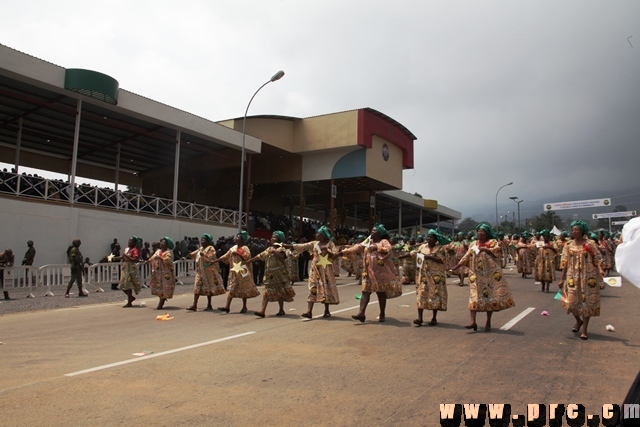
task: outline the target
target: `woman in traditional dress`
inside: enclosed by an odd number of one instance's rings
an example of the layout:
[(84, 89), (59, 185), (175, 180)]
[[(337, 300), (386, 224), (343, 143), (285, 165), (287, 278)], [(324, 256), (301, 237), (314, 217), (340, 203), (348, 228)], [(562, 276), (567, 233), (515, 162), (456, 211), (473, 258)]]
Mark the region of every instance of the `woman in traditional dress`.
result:
[(176, 280), (172, 251), (175, 246), (171, 238), (165, 237), (159, 241), (159, 248), (145, 263), (152, 263), (152, 272), (149, 284), (152, 295), (158, 296), (159, 300), (157, 310), (162, 309), (166, 301), (172, 298), (175, 290)]
[(131, 236), (125, 249), (122, 256), (114, 258), (118, 261), (122, 260), (121, 269), (121, 275), (118, 287), (121, 290), (127, 295), (127, 303), (122, 307), (125, 308), (132, 307), (132, 302), (136, 299), (133, 294), (138, 295), (141, 289), (141, 285), (136, 264), (140, 262), (138, 247), (141, 243), (141, 239), (136, 236)]
[(423, 310), (432, 310), (432, 318), (428, 325), (433, 326), (437, 325), (437, 315), (438, 311), (446, 311), (448, 297), (446, 283), (446, 245), (450, 243), (449, 239), (439, 233), (437, 230), (432, 229), (427, 232), (426, 244), (421, 245), (418, 249), (405, 256), (410, 256), (416, 260), (417, 270), (416, 274), (417, 288), (417, 306), (418, 318), (412, 322), (417, 326), (423, 325)]
[(447, 247), (450, 252), (450, 268), (453, 274), (459, 276), (459, 286), (464, 286), (464, 279), (468, 274), (468, 267), (462, 265), (457, 268), (453, 268), (460, 263), (460, 261), (464, 255), (468, 250), (468, 244), (465, 240), (465, 236), (463, 232), (459, 232), (457, 235), (457, 241), (450, 243)]
[(285, 315), (284, 306), (284, 302), (290, 302), (294, 301), (295, 292), (292, 286), (287, 266), (285, 262), (286, 256), (286, 249), (283, 245), (285, 242), (285, 234), (281, 231), (274, 231), (271, 240), (271, 245), (261, 253), (248, 260), (247, 265), (258, 259), (264, 261), (265, 265), (264, 276), (263, 282), (265, 287), (263, 293), (263, 298), (261, 311), (253, 312), (256, 316), (264, 318), (266, 309), (269, 302), (278, 302), (279, 310), (275, 316), (281, 316)]
[(517, 272), (522, 274), (522, 278), (527, 278), (527, 275), (531, 274), (533, 270), (532, 255), (531, 249), (532, 245), (528, 244), (527, 233), (523, 232), (519, 241), (516, 248), (517, 254)]
[(515, 306), (509, 286), (500, 266), (500, 247), (495, 239), (495, 235), (491, 227), (486, 224), (480, 224), (476, 227), (477, 233), (477, 240), (473, 242), (468, 250), (456, 267), (468, 264), (469, 270), (470, 294), (468, 307), (470, 312), (471, 323), (464, 328), (477, 331), (476, 312), (487, 312), (485, 331), (491, 331), (491, 320), (493, 312), (510, 308)]
[(332, 317), (328, 306), (339, 304), (339, 296), (332, 262), (329, 258), (333, 258), (338, 251), (335, 245), (331, 240), (331, 234), (326, 226), (321, 226), (316, 233), (316, 240), (305, 243), (290, 245), (286, 245), (287, 248), (293, 249), (296, 253), (309, 252), (314, 257), (310, 260), (309, 267), (309, 283), (308, 281), (309, 292), (307, 297), (308, 311), (300, 316), (309, 319), (313, 317), (312, 312), (315, 303), (319, 303), (324, 304), (325, 308), (323, 317), (326, 318)]
[(600, 293), (599, 278), (602, 273), (601, 266), (602, 256), (594, 241), (587, 238), (588, 234), (588, 227), (586, 223), (580, 220), (576, 220), (571, 223), (571, 233), (573, 240), (565, 245), (563, 252), (561, 264), (562, 268), (562, 277), (558, 284), (563, 293), (562, 306), (567, 310), (567, 314), (572, 314), (576, 321), (572, 329), (573, 333), (578, 333), (582, 327), (581, 340), (588, 340), (587, 330), (590, 318), (600, 315)]
[(608, 240), (608, 233), (604, 230), (599, 230), (597, 234), (597, 238), (594, 239), (597, 243), (603, 258), (602, 263), (602, 269), (607, 277), (608, 276), (613, 266), (613, 248), (610, 244)]
[(560, 235), (556, 239), (553, 244), (556, 250), (555, 266), (557, 271), (561, 271), (561, 260), (564, 247), (567, 242), (568, 233), (566, 231), (562, 231)]
[(365, 313), (373, 291), (377, 294), (380, 310), (378, 322), (386, 322), (386, 300), (402, 296), (402, 285), (396, 268), (391, 258), (392, 247), (388, 240), (388, 233), (383, 224), (377, 224), (372, 229), (368, 245), (358, 244), (346, 249), (338, 254), (361, 254), (363, 259), (362, 288), (362, 295), (360, 301), (359, 313), (350, 317), (364, 323), (366, 319)]
[(223, 283), (218, 264), (212, 262), (217, 259), (216, 254), (216, 250), (213, 244), (213, 238), (210, 234), (204, 233), (200, 240), (200, 247), (194, 251), (189, 253), (189, 257), (195, 260), (195, 270), (194, 297), (193, 304), (186, 309), (192, 311), (197, 311), (198, 298), (202, 295), (207, 297), (207, 305), (204, 311), (213, 311), (211, 300), (212, 296), (222, 295), (226, 292)]
[(286, 249), (285, 256), (286, 254), (285, 263), (288, 270), (290, 281), (292, 287), (296, 282), (301, 280), (299, 274), (299, 254), (294, 253), (291, 249)]
[(252, 263), (247, 264), (247, 260), (251, 259), (250, 249), (246, 246), (249, 239), (249, 235), (246, 231), (242, 231), (235, 236), (234, 243), (236, 244), (228, 250), (226, 254), (217, 259), (212, 261), (212, 263), (222, 262), (228, 264), (230, 268), (228, 282), (228, 291), (226, 305), (223, 307), (218, 307), (218, 310), (229, 313), (230, 309), (230, 305), (233, 298), (241, 298), (243, 303), (240, 313), (247, 313), (247, 299), (257, 297), (260, 293), (257, 288), (253, 279), (252, 268)]
[[(415, 261), (410, 257), (406, 257), (401, 260), (402, 268), (402, 284), (405, 285), (415, 283), (416, 269)], [(416, 241), (414, 237), (410, 237), (407, 242), (404, 246), (401, 255), (405, 255), (409, 253), (417, 248)]]
[(501, 268), (505, 268), (507, 263), (508, 257), (508, 243), (505, 239), (505, 235), (504, 232), (500, 232), (497, 234), (498, 238), (498, 244), (500, 245), (501, 251)]
[(548, 230), (545, 229), (539, 232), (542, 238), (543, 245), (537, 248), (537, 252), (535, 268), (535, 282), (541, 282), (541, 291), (549, 293), (549, 287), (551, 282), (555, 281), (556, 275), (555, 259), (557, 251), (550, 240), (551, 234)]

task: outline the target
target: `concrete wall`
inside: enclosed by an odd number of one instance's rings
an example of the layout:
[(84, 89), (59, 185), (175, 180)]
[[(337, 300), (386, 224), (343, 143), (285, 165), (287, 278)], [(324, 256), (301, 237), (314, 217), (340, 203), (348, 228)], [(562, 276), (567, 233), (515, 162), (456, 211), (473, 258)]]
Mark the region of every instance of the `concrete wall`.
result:
[[(402, 150), (395, 145), (378, 136), (374, 135), (371, 149), (366, 151), (366, 176), (393, 186), (398, 189), (402, 188)], [(385, 144), (388, 157), (386, 161), (383, 156), (383, 148)]]
[(185, 235), (191, 237), (209, 233), (216, 239), (220, 236), (230, 236), (235, 234), (235, 228), (152, 216), (121, 213), (93, 208), (73, 207), (55, 203), (19, 200), (11, 198), (0, 198), (0, 221), (2, 228), (0, 235), (0, 250), (10, 248), (14, 251), (16, 264), (19, 266), (27, 249), (26, 240), (33, 240), (36, 251), (35, 265), (66, 263), (66, 250), (76, 236), (82, 240), (81, 251), (85, 257), (90, 257), (92, 262), (97, 262), (110, 251), (110, 244), (116, 237), (123, 248), (131, 235), (136, 235), (149, 242), (158, 241), (164, 236), (168, 236), (175, 240), (181, 240)]

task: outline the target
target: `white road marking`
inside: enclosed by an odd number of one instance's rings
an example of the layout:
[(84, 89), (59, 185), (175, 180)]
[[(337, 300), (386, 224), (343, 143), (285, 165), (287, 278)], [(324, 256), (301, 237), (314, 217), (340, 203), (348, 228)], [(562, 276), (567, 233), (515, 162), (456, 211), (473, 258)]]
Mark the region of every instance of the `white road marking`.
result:
[(532, 307), (529, 307), (501, 327), (500, 330), (508, 330), (517, 323), (530, 313), (536, 308)]
[(63, 376), (71, 377), (94, 372), (123, 365), (142, 361), (157, 357), (163, 356), (200, 347), (209, 345), (257, 333), (254, 331), (248, 332), (210, 341), (165, 351), (131, 359), (87, 369), (66, 374)]

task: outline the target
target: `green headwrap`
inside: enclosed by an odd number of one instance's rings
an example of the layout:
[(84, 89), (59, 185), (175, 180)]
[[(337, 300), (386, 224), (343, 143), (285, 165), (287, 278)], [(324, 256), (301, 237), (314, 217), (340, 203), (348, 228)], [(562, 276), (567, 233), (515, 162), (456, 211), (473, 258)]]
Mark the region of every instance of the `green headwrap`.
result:
[(375, 225), (374, 225), (373, 229), (378, 231), (381, 235), (384, 238), (388, 237), (388, 232), (383, 224), (377, 224)]
[(322, 234), (323, 235), (328, 239), (331, 239), (331, 234), (329, 230), (326, 226), (322, 226), (318, 229), (318, 233)]
[(550, 237), (550, 231), (546, 229), (544, 229), (539, 232), (540, 235), (546, 237)]
[(589, 238), (597, 242), (599, 239), (598, 240), (598, 236), (597, 234), (592, 232), (591, 234), (590, 232)]
[(242, 238), (243, 244), (246, 244), (249, 240), (250, 236), (249, 235), (246, 231), (243, 230), (236, 235), (238, 235)]
[(206, 239), (207, 240), (211, 243), (213, 242), (213, 237), (209, 234), (205, 233), (202, 235), (202, 239)]
[(274, 236), (278, 239), (280, 243), (284, 243), (286, 239), (284, 232), (280, 231), (274, 231), (272, 236)]
[(427, 233), (427, 237), (432, 235), (435, 236), (439, 244), (444, 245), (450, 243), (450, 240), (445, 236), (440, 233), (436, 230), (434, 229), (430, 229)]
[(480, 230), (481, 229), (485, 230), (488, 235), (488, 237), (492, 239), (496, 239), (496, 236), (493, 230), (490, 225), (483, 223), (476, 225), (476, 231)]
[(582, 231), (583, 235), (588, 235), (589, 233), (588, 226), (584, 221), (580, 220), (573, 220), (575, 221), (571, 222), (570, 226), (573, 230), (573, 227), (578, 226)]
[(132, 234), (132, 239), (134, 239), (135, 243), (135, 247), (140, 247), (142, 244), (142, 239), (140, 237), (133, 235)]
[(166, 240), (167, 246), (167, 248), (171, 250), (174, 249), (175, 246), (173, 240), (169, 237), (166, 236), (162, 238), (165, 240)]

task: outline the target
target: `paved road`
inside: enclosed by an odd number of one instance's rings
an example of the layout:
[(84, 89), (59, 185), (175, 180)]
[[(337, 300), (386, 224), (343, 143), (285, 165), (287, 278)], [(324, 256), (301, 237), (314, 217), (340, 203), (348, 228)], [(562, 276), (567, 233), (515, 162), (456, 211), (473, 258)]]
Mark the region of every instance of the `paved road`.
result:
[[(622, 288), (607, 288), (602, 299), (602, 316), (591, 320), (589, 341), (581, 341), (571, 332), (572, 316), (567, 316), (551, 293), (542, 293), (532, 279), (523, 279), (506, 269), (517, 307), (494, 314), (493, 332), (469, 332), (462, 327), (468, 323), (468, 287), (460, 287), (450, 278), (448, 311), (440, 314), (438, 327), (414, 327), (410, 322), (416, 317), (414, 286), (405, 286), (405, 295), (388, 303), (386, 324), (374, 321), (379, 310), (374, 300), (367, 310), (367, 323), (352, 322), (360, 291), (351, 278), (339, 278), (341, 304), (332, 308), (331, 319), (300, 320), (299, 315), (305, 311), (306, 285), (296, 285), (296, 301), (285, 306), (288, 315), (276, 318), (277, 305), (271, 303), (263, 320), (250, 314), (259, 308), (259, 297), (249, 301), (249, 314), (239, 314), (240, 302), (234, 300), (231, 313), (185, 311), (192, 298), (186, 285), (161, 313), (154, 310), (156, 300), (149, 297), (144, 308), (121, 309), (124, 297), (116, 291), (81, 299), (48, 297), (69, 307), (5, 314), (0, 317), (0, 393), (2, 425), (238, 425), (369, 425), (438, 426), (440, 403), (511, 403), (513, 413), (525, 415), (528, 403), (582, 403), (588, 414), (600, 414), (603, 403), (621, 403), (640, 367), (639, 290), (624, 281)], [(508, 330), (498, 329), (531, 307), (531, 311)], [(172, 314), (173, 321), (156, 321), (157, 314)], [(215, 297), (214, 306), (222, 305), (225, 297)], [(606, 324), (615, 325), (616, 332), (606, 332)], [(0, 313), (13, 302), (9, 301), (0, 304)], [(116, 302), (97, 302), (101, 299), (115, 298)], [(322, 308), (318, 306), (313, 314), (322, 315)], [(479, 314), (479, 325), (484, 323), (484, 314)], [(146, 356), (133, 356), (141, 352), (153, 352)]]

